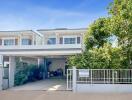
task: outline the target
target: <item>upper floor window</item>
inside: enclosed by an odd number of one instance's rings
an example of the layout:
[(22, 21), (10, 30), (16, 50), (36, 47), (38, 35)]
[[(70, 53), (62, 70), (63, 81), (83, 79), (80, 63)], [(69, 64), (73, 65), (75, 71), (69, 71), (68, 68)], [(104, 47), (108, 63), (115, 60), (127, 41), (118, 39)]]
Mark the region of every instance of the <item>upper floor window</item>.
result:
[(64, 44), (75, 44), (76, 42), (76, 38), (64, 38)]
[(81, 41), (80, 37), (77, 37), (77, 44), (80, 44), (81, 42)]
[(5, 47), (7, 45), (15, 45), (15, 39), (4, 39), (4, 43)]
[(22, 45), (31, 45), (31, 40), (29, 39), (22, 39)]
[(48, 44), (56, 44), (56, 38), (48, 38), (47, 43)]

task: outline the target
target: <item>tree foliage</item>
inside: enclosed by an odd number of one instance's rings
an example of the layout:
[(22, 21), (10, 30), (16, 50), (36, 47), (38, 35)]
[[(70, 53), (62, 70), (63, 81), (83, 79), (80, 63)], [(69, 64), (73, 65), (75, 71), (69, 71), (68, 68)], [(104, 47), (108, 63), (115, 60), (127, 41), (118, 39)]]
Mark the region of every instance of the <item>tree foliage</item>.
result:
[[(68, 62), (69, 66), (76, 66), (79, 68), (122, 68), (132, 68), (132, 0), (114, 0), (113, 3), (111, 3), (108, 10), (109, 10), (110, 17), (104, 18), (100, 18), (93, 22), (90, 26), (85, 36), (85, 41), (86, 51), (81, 54), (69, 57)], [(113, 47), (110, 41), (110, 39), (113, 35), (114, 36), (118, 39), (118, 45), (115, 47)]]
[(85, 41), (86, 49), (89, 49), (93, 47), (97, 47), (98, 48), (103, 46), (104, 44), (105, 43), (106, 43), (108, 38), (110, 35), (109, 30), (108, 32), (106, 28), (108, 28), (104, 26), (106, 26), (109, 19), (107, 18), (100, 18), (97, 20), (92, 24), (91, 25), (89, 29), (88, 28), (88, 32), (85, 36)]
[(104, 44), (104, 46), (99, 48), (93, 48), (90, 50), (85, 51), (83, 54), (81, 54), (69, 57), (68, 62), (71, 67), (73, 66), (77, 66), (77, 68), (86, 68), (99, 69), (103, 68), (104, 69), (114, 69), (125, 68), (123, 65), (122, 67), (124, 58), (122, 56), (122, 52), (121, 48), (114, 48), (110, 46), (112, 45), (108, 44)]
[(131, 63), (132, 59), (132, 0), (114, 0), (114, 1), (109, 7), (109, 12), (111, 15), (110, 21), (108, 26), (110, 30), (110, 32), (114, 33), (114, 36), (115, 34), (118, 38), (119, 47), (120, 46), (121, 46), (124, 52), (123, 54), (124, 54), (123, 56), (127, 58), (127, 66), (132, 67), (132, 61)]

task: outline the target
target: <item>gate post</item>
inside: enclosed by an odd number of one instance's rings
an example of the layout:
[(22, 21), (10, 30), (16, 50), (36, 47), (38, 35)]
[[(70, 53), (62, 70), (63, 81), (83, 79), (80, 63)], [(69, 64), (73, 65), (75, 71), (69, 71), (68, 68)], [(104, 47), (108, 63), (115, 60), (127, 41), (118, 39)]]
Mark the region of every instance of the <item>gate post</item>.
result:
[(73, 66), (73, 80), (72, 78), (73, 82), (73, 85), (72, 83), (73, 87), (73, 92), (76, 92), (76, 87), (77, 81), (76, 83), (77, 77), (76, 70), (76, 66)]
[(15, 57), (13, 56), (9, 56), (9, 87), (13, 87), (14, 85), (14, 80), (15, 78), (14, 79), (15, 75), (15, 70), (16, 66)]
[(2, 90), (2, 86), (3, 80), (2, 67), (4, 66), (0, 65), (0, 90)]
[(3, 86), (2, 88), (3, 82), (3, 57), (4, 56), (0, 55), (0, 90), (2, 90)]

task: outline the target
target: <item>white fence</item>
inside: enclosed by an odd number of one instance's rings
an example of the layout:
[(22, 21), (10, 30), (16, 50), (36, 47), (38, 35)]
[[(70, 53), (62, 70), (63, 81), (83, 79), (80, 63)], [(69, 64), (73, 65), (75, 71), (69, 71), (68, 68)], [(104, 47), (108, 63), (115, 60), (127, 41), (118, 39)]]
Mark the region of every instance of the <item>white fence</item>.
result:
[[(77, 72), (77, 83), (82, 83), (82, 84), (132, 84), (132, 69), (76, 69)], [(89, 75), (86, 76), (84, 75), (84, 77), (82, 77), (79, 75), (79, 73), (81, 70), (82, 72), (84, 71), (85, 73), (87, 72)], [(88, 70), (85, 72), (85, 70)]]
[[(93, 92), (102, 91), (99, 89), (103, 88), (101, 89), (106, 89), (108, 91), (119, 90), (120, 91), (126, 91), (128, 87), (130, 89), (131, 89), (132, 92), (132, 69), (76, 69), (75, 67), (72, 69), (68, 69), (67, 72), (67, 88), (68, 90), (79, 91), (83, 90), (88, 91), (86, 90), (87, 88), (90, 93), (90, 90), (96, 90)], [(110, 89), (107, 89), (108, 88)], [(110, 90), (111, 89), (113, 90)]]

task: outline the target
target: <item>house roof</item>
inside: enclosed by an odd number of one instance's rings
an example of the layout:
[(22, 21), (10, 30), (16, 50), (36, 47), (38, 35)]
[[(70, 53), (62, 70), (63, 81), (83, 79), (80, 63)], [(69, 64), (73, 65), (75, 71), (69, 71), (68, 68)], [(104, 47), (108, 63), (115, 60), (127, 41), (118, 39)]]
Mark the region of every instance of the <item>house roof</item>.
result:
[(7, 35), (5, 34), (12, 35), (23, 34), (23, 33), (27, 34), (25, 33), (30, 34), (36, 34), (40, 36), (42, 36), (42, 34), (34, 30), (19, 30), (15, 31), (0, 31), (0, 35)]
[(7, 34), (9, 35), (12, 34), (10, 35), (15, 34), (27, 33), (31, 34), (35, 33), (31, 30), (18, 30), (16, 31), (0, 31), (0, 34)]
[(57, 28), (55, 29), (46, 29), (32, 30), (22, 30), (8, 31), (0, 31), (0, 35), (3, 34), (5, 35), (6, 34), (10, 35), (15, 34), (29, 33), (30, 34), (36, 34), (42, 37), (43, 36), (41, 32), (51, 32), (56, 31), (54, 32), (59, 31), (74, 31), (72, 30), (77, 31), (85, 31), (88, 29), (86, 28), (76, 28), (72, 29), (64, 28)]
[(68, 28), (57, 28), (53, 29), (40, 29), (36, 31), (49, 31), (62, 30), (87, 30), (87, 28), (72, 28), (74, 29)]

